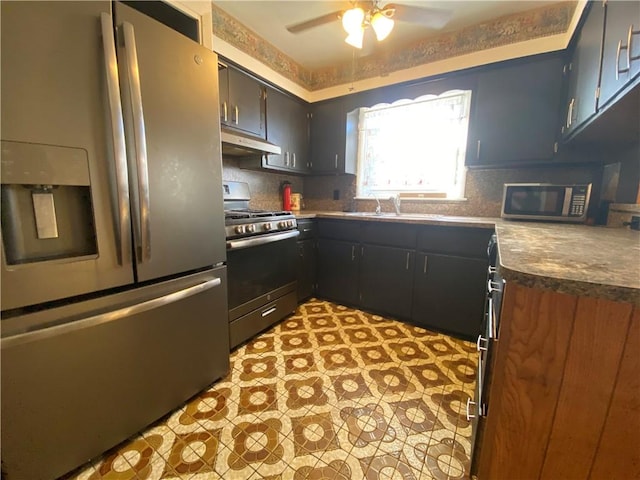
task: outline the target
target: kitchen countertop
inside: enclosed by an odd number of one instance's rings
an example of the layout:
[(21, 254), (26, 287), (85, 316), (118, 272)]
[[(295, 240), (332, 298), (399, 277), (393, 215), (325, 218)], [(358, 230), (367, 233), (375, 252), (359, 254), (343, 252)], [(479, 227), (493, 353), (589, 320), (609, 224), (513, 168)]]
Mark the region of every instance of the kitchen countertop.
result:
[(432, 225), (495, 228), (497, 234), (500, 257), (500, 271), (505, 280), (534, 288), (547, 289), (572, 295), (600, 298), (640, 305), (640, 233), (626, 228), (612, 228), (567, 224), (536, 222), (519, 222), (487, 217), (460, 217), (426, 214), (384, 214), (379, 216), (366, 212), (346, 212), (302, 211), (296, 213), (296, 218), (332, 218), (365, 221), (394, 222)]

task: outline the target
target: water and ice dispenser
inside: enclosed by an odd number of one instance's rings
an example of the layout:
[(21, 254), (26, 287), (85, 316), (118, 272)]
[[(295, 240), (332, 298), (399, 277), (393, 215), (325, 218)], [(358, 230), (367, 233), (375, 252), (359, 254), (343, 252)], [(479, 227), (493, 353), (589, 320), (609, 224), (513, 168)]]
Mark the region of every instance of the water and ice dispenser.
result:
[(3, 247), (7, 266), (44, 261), (59, 260), (97, 254), (96, 234), (91, 197), (91, 186), (87, 153), (84, 149), (7, 141), (1, 141), (1, 219)]

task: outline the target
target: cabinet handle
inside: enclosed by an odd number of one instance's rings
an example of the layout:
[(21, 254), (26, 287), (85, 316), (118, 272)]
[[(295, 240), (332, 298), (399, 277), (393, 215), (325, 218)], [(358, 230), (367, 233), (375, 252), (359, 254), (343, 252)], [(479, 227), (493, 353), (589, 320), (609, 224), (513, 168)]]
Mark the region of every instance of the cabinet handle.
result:
[(289, 152), (285, 152), (284, 157), (285, 155), (285, 166), (289, 166)]
[(470, 409), (471, 405), (476, 405), (476, 402), (472, 402), (470, 398), (468, 398), (466, 404), (466, 417), (467, 421), (470, 421), (471, 419), (476, 417), (476, 415), (470, 413)]
[(488, 306), (488, 321), (489, 335), (489, 339), (498, 340), (497, 335), (497, 330), (496, 319), (493, 302), (491, 298), (487, 298)]
[(295, 152), (293, 153), (292, 154), (292, 165), (295, 169), (296, 165), (296, 156)]
[(336, 152), (335, 157), (335, 168), (337, 171), (338, 167), (338, 155)]
[(628, 45), (624, 46), (622, 46), (622, 40), (619, 40), (617, 47), (616, 59), (615, 70), (615, 76), (616, 80), (619, 80), (619, 74), (628, 72), (629, 71), (629, 67), (622, 69), (619, 68), (621, 50), (627, 50), (627, 56), (628, 54), (628, 49), (629, 49)]
[(406, 255), (406, 270), (409, 270), (409, 264), (410, 256), (410, 252), (407, 252)]
[[(478, 352), (485, 351), (487, 351), (487, 346), (486, 344), (488, 341), (480, 335), (479, 334), (476, 345), (477, 349)], [(485, 346), (481, 346), (482, 341), (483, 342), (485, 342)]]
[(640, 30), (633, 30), (634, 25), (632, 23), (629, 28), (627, 40), (627, 68), (630, 69), (631, 60), (632, 61), (640, 59), (640, 53), (634, 56), (632, 55), (633, 35), (640, 34)]
[(235, 119), (234, 121), (237, 126), (239, 123), (239, 107), (237, 105), (234, 107), (235, 115)]
[(500, 284), (489, 279), (487, 289), (488, 290), (488, 294), (490, 295), (494, 292), (501, 292)]
[(476, 159), (479, 160), (480, 158), (481, 145), (481, 141), (479, 139), (477, 142), (477, 146)]
[(222, 105), (223, 109), (223, 118), (224, 122), (227, 122), (228, 120), (228, 108), (227, 103), (225, 100)]
[(423, 273), (426, 274), (427, 272), (428, 257), (425, 254), (423, 268)]
[(570, 128), (573, 122), (573, 111), (575, 102), (575, 98), (572, 98), (569, 104), (566, 122), (566, 125), (567, 129)]
[(355, 259), (355, 245), (352, 245), (352, 261), (356, 260)]

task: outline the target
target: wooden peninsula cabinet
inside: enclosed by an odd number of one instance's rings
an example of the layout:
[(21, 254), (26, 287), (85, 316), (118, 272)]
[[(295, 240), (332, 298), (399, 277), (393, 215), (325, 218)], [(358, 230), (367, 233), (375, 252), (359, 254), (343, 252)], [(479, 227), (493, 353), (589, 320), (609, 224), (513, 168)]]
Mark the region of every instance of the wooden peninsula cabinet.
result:
[[(479, 480), (508, 479), (640, 479), (640, 299), (638, 293), (638, 267), (630, 262), (637, 254), (637, 234), (622, 230), (562, 227), (536, 227), (558, 236), (558, 242), (548, 247), (550, 252), (538, 268), (550, 271), (562, 243), (566, 244), (568, 266), (558, 267), (573, 277), (567, 283), (558, 278), (526, 275), (504, 269), (503, 275), (507, 280), (503, 295), (498, 336), (490, 367), (493, 372), (485, 406), (485, 425), (476, 443), (472, 472)], [(627, 252), (589, 250), (589, 240), (579, 241), (583, 232), (600, 235), (590, 247), (595, 248), (617, 236), (628, 244)], [(607, 255), (618, 259), (616, 271), (593, 271), (592, 266), (607, 265)], [(509, 245), (500, 245), (500, 253), (519, 250), (527, 241), (517, 239)], [(531, 269), (539, 252), (516, 253), (521, 256), (529, 255)], [(518, 228), (523, 231), (508, 232), (503, 236), (521, 236), (526, 226)], [(578, 257), (582, 257), (582, 271), (575, 271)], [(538, 239), (543, 245), (547, 239), (542, 233)], [(588, 259), (584, 255), (588, 251), (593, 252)]]

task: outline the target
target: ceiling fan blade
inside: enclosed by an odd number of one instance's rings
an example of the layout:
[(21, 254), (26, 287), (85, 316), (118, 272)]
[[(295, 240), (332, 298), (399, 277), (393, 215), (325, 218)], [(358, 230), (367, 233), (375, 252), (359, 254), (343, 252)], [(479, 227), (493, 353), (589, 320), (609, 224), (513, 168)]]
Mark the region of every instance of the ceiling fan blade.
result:
[(392, 19), (421, 24), (429, 28), (438, 29), (443, 28), (451, 19), (453, 15), (453, 11), (432, 8), (428, 8), (399, 4), (389, 4), (382, 8), (382, 10), (395, 9)]
[(321, 16), (299, 23), (287, 26), (286, 29), (291, 33), (299, 33), (305, 30), (317, 27), (322, 25), (339, 19), (343, 12), (344, 11), (336, 11), (331, 13)]

